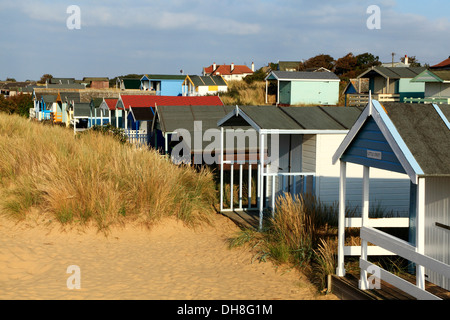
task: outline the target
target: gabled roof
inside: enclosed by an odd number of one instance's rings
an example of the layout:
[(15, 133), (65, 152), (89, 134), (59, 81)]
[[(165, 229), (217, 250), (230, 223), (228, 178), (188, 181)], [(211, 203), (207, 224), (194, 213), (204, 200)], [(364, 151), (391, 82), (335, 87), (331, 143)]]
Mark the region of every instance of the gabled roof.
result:
[(332, 72), (310, 72), (304, 71), (300, 72), (282, 71), (272, 71), (266, 78), (266, 80), (271, 80), (294, 81), (340, 81), (338, 76)]
[(310, 107), (285, 107), (263, 106), (242, 106), (235, 108), (225, 117), (219, 121), (218, 126), (231, 126), (236, 127), (249, 125), (259, 132), (271, 132), (299, 134), (330, 133), (346, 133), (351, 127), (361, 113), (360, 109), (356, 107), (324, 107), (320, 106)]
[(359, 74), (358, 78), (369, 77), (376, 74), (380, 75), (386, 78), (394, 79), (409, 78), (413, 78), (415, 77), (426, 69), (425, 67), (383, 67), (377, 66), (368, 69), (360, 75)]
[[(412, 182), (417, 184), (419, 176), (450, 176), (450, 126), (449, 117), (450, 113), (449, 106), (443, 105), (425, 104), (381, 103), (373, 99), (367, 106), (338, 149), (333, 157), (333, 163), (337, 162), (344, 154), (352, 143), (357, 138), (360, 131), (369, 119), (373, 119), (392, 150), (395, 158), (401, 165), (410, 178)], [(361, 156), (360, 161), (374, 161), (371, 159), (365, 160), (365, 156)], [(382, 157), (382, 152), (380, 151), (379, 161), (385, 161)]]
[(181, 96), (170, 96), (128, 95), (121, 95), (119, 99), (125, 108), (134, 107), (144, 107), (167, 106), (187, 106), (194, 105), (223, 106), (223, 104), (219, 97), (215, 96), (195, 96), (191, 97)]
[(116, 110), (116, 106), (118, 99), (116, 98), (105, 98), (104, 101), (107, 105), (110, 111), (111, 110)]
[(214, 65), (204, 68), (204, 73), (207, 75), (236, 75), (249, 74), (253, 74), (254, 72), (248, 66), (244, 65), (234, 65), (234, 67), (232, 70), (232, 65), (228, 65), (222, 64), (224, 65), (216, 65), (216, 68), (214, 68)]

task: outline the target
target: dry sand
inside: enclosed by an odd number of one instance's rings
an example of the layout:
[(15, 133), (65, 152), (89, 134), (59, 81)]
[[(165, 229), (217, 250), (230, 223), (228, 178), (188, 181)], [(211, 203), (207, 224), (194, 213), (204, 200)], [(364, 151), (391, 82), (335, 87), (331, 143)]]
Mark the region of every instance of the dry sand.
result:
[[(254, 254), (243, 248), (229, 249), (225, 240), (239, 230), (229, 219), (218, 215), (214, 226), (205, 226), (194, 230), (173, 219), (164, 220), (151, 230), (135, 226), (112, 229), (108, 237), (93, 228), (81, 229), (72, 228), (67, 229), (56, 223), (44, 224), (35, 220), (17, 223), (0, 216), (0, 299), (91, 300), (130, 300), (134, 299), (155, 300), (273, 300), (338, 300), (334, 295), (317, 295), (316, 290), (302, 274), (292, 269), (277, 268), (270, 262), (261, 263), (253, 261)], [(72, 274), (66, 272), (70, 265), (79, 266), (81, 289), (68, 290), (67, 281)]]

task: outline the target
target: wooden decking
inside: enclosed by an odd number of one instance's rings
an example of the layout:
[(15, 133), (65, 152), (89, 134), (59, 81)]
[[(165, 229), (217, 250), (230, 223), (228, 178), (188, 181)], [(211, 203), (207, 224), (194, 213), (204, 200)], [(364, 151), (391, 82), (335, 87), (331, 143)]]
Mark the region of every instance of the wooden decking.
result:
[[(417, 300), (417, 299), (400, 290), (381, 279), (381, 284), (380, 289), (362, 290), (359, 289), (359, 278), (352, 274), (348, 274), (344, 277), (338, 277), (334, 275), (332, 277), (332, 286), (331, 291), (342, 300)], [(426, 282), (426, 290), (444, 300), (450, 300), (450, 292), (429, 282)], [(408, 280), (413, 283), (414, 277), (412, 276)]]
[[(249, 210), (243, 209), (245, 210), (240, 210), (228, 211), (222, 212), (223, 215), (229, 218), (242, 228), (253, 229), (258, 229), (259, 227), (259, 211), (257, 210)], [(267, 219), (271, 216), (269, 214), (265, 213), (263, 219)]]
[[(359, 288), (359, 275), (354, 275), (349, 273), (344, 277), (338, 277), (334, 275), (332, 277), (331, 292), (342, 300), (416, 300), (415, 298), (391, 285), (381, 279), (381, 289), (361, 290)], [(236, 211), (223, 212), (222, 214), (229, 218), (242, 228), (257, 229), (259, 228), (259, 211), (255, 210), (234, 210)], [(450, 292), (440, 287), (429, 282), (426, 282), (426, 290), (444, 300), (450, 300)], [(408, 279), (411, 283), (415, 283), (414, 276), (411, 275)], [(266, 213), (264, 215), (264, 219), (270, 219), (270, 214)]]

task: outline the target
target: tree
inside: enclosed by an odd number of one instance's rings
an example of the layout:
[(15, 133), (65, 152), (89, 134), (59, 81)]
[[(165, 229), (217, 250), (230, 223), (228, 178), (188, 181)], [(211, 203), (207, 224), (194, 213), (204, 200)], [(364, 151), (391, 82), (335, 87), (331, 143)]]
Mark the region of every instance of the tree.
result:
[(357, 61), (357, 68), (361, 70), (365, 70), (370, 67), (375, 66), (381, 65), (381, 63), (378, 56), (374, 56), (373, 54), (369, 53), (364, 53), (357, 56), (356, 55)]
[(44, 74), (40, 79), (38, 82), (38, 83), (43, 84), (45, 84), (47, 81), (48, 80), (52, 79), (54, 77), (50, 74)]
[(27, 118), (29, 114), (29, 109), (33, 107), (33, 103), (32, 96), (28, 94), (24, 94), (20, 93), (20, 94), (6, 98), (2, 95), (0, 95), (0, 111), (5, 112), (11, 114), (18, 114)]
[(335, 74), (341, 77), (348, 78), (354, 77), (356, 66), (357, 68), (357, 57), (354, 56), (353, 53), (348, 53), (347, 55), (343, 57), (338, 59), (335, 64)]
[(306, 69), (314, 68), (317, 69), (322, 67), (327, 69), (329, 70), (333, 70), (334, 68), (335, 62), (334, 58), (329, 55), (323, 54), (319, 54), (318, 56), (312, 57), (303, 63), (303, 68)]

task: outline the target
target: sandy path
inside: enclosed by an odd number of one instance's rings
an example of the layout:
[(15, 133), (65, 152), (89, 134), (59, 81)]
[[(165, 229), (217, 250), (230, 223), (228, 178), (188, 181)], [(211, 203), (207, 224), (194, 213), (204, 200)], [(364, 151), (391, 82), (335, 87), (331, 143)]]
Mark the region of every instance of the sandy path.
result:
[[(287, 272), (277, 269), (270, 263), (252, 262), (253, 254), (243, 249), (228, 249), (225, 240), (238, 230), (234, 223), (219, 215), (215, 227), (207, 226), (195, 231), (174, 220), (168, 220), (151, 230), (131, 226), (121, 229), (114, 229), (108, 237), (97, 233), (95, 229), (81, 230), (64, 230), (54, 223), (49, 226), (28, 222), (16, 224), (0, 216), (0, 299), (107, 299), (186, 300), (261, 299), (301, 300), (336, 299), (334, 295), (318, 296), (310, 283), (299, 273), (293, 270)], [(67, 274), (67, 268), (72, 265), (79, 266), (81, 273), (80, 279), (81, 289), (69, 290), (66, 283), (71, 274)]]

